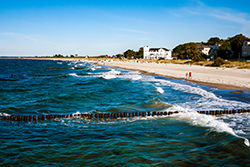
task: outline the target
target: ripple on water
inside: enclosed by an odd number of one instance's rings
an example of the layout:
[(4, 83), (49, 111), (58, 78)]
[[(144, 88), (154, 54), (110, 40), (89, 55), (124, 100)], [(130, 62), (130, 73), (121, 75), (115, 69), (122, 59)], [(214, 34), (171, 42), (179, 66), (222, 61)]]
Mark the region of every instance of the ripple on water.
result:
[[(188, 84), (183, 81), (141, 74), (136, 72), (74, 61), (7, 60), (0, 60), (0, 73), (13, 74), (21, 76), (19, 81), (0, 81), (0, 115), (19, 114), (70, 114), (79, 113), (118, 112), (180, 111), (180, 114), (159, 118), (155, 117), (109, 120), (98, 120), (100, 121), (82, 119), (77, 117), (69, 119), (58, 119), (40, 122), (7, 122), (0, 120), (0, 162), (1, 166), (115, 166), (242, 166), (249, 164), (250, 151), (248, 146), (244, 143), (249, 137), (249, 114), (238, 114), (229, 116), (209, 116), (196, 114), (195, 110), (202, 110), (240, 108), (249, 108), (249, 104), (240, 99), (245, 97), (243, 92), (238, 99), (238, 95), (230, 94), (230, 99), (227, 91), (212, 88), (195, 84)], [(56, 75), (43, 77), (28, 77), (27, 74), (48, 75)], [(55, 77), (62, 74), (68, 77)], [(89, 74), (94, 76), (80, 76)]]

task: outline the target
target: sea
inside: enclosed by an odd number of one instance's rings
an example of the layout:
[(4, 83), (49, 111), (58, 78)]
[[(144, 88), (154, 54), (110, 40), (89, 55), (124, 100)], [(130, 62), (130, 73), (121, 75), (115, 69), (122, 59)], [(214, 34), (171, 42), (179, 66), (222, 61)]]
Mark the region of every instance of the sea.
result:
[[(71, 114), (75, 117), (67, 118), (59, 118), (41, 121), (10, 121), (0, 120), (0, 166), (96, 166), (141, 166), (145, 167), (158, 166), (223, 166), (227, 167), (238, 166), (250, 166), (250, 149), (249, 145), (250, 135), (250, 113), (244, 113), (228, 115), (206, 115), (197, 113), (197, 111), (244, 109), (250, 109), (250, 91), (244, 91), (238, 94), (233, 94), (231, 90), (224, 90), (212, 87), (201, 85), (183, 80), (173, 79), (155, 75), (148, 75), (135, 71), (120, 69), (103, 65), (99, 65), (95, 62), (85, 62), (74, 60), (41, 60), (19, 59), (0, 59), (0, 116), (25, 115)], [(180, 112), (169, 116), (154, 116), (112, 119), (87, 119), (77, 116), (78, 114), (97, 113), (163, 112), (178, 111)]]

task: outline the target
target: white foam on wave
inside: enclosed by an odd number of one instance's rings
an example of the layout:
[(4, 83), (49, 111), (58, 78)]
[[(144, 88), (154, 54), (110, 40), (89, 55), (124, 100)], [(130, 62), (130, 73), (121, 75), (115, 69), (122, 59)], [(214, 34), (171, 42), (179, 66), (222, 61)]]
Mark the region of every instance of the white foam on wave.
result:
[(125, 73), (124, 75), (120, 75), (117, 77), (124, 79), (138, 80), (139, 80), (143, 77), (137, 73)]
[(140, 75), (135, 75), (130, 78), (133, 80), (139, 80), (143, 77)]
[(223, 115), (217, 118), (223, 120), (225, 122), (231, 127), (235, 130), (236, 134), (246, 136), (246, 137), (250, 134), (248, 134), (250, 131), (249, 126), (250, 128), (250, 113), (240, 113), (242, 114), (225, 115)]
[(4, 113), (0, 113), (0, 116), (10, 116), (10, 114)]
[(68, 75), (76, 77), (80, 77), (75, 73), (72, 73), (68, 74)]
[(106, 74), (101, 76), (103, 77), (101, 78), (108, 79), (112, 79), (116, 78), (116, 75)]
[(240, 109), (249, 108), (250, 104), (245, 103), (232, 100), (227, 100), (216, 96), (213, 92), (209, 92), (199, 87), (177, 83), (162, 79), (155, 79), (155, 77), (146, 77), (142, 79), (143, 81), (156, 82), (155, 85), (157, 85), (157, 87), (162, 86), (168, 86), (175, 90), (187, 93), (192, 94), (200, 95), (202, 97), (190, 97), (194, 99), (190, 102), (182, 103), (182, 107), (185, 108), (198, 110), (207, 110), (209, 107), (210, 111), (212, 109), (216, 110), (217, 109)]
[(156, 89), (159, 93), (163, 94), (164, 92), (164, 90), (160, 87), (156, 87)]
[(232, 128), (226, 123), (222, 120), (219, 120), (217, 117), (209, 115), (200, 114), (195, 111), (191, 111), (187, 112), (180, 112), (177, 114), (173, 114), (172, 117), (179, 120), (185, 121), (191, 124), (196, 126), (200, 126), (207, 127), (215, 131), (220, 132), (225, 132), (240, 138), (244, 139), (244, 141), (245, 145), (249, 146), (249, 142), (247, 138), (239, 136), (234, 132), (233, 128)]
[(72, 114), (73, 116), (77, 116), (78, 114), (82, 114), (78, 111)]
[(222, 110), (227, 109), (225, 110), (239, 109), (243, 109), (250, 108), (250, 104), (249, 104), (242, 102), (232, 100), (220, 99), (221, 98), (216, 99), (212, 99), (200, 98), (201, 99), (194, 100), (190, 102), (182, 103), (183, 107), (198, 110), (216, 110), (220, 109)]
[(157, 84), (157, 85), (170, 86), (172, 89), (180, 91), (187, 93), (196, 94), (206, 98), (213, 99), (218, 99), (218, 98), (214, 93), (210, 92), (207, 91), (203, 89), (198, 87), (194, 87), (189, 85), (181, 84), (165, 80), (159, 79), (154, 79), (153, 81), (159, 82)]
[(101, 69), (103, 67), (99, 66), (94, 67), (97, 69)]
[(111, 79), (115, 78), (117, 77), (115, 76), (120, 74), (120, 71), (116, 71), (115, 69), (111, 69), (111, 71), (106, 72), (101, 75), (102, 78), (107, 79)]
[(162, 79), (156, 79), (155, 77), (149, 76), (151, 77), (145, 77), (144, 76), (143, 81), (156, 82), (156, 85), (159, 86), (168, 86), (175, 90), (183, 92), (192, 94), (196, 94), (209, 99), (218, 99), (218, 98), (214, 93), (210, 92), (207, 91), (199, 87), (196, 87), (189, 85), (177, 83)]

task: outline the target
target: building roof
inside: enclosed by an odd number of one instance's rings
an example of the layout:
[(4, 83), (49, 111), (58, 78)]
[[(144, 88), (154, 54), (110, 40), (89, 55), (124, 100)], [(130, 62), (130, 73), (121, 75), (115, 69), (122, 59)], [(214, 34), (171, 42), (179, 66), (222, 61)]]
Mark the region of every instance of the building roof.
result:
[(164, 48), (150, 48), (149, 51), (157, 51), (161, 49), (165, 50), (166, 51), (170, 51), (168, 49)]

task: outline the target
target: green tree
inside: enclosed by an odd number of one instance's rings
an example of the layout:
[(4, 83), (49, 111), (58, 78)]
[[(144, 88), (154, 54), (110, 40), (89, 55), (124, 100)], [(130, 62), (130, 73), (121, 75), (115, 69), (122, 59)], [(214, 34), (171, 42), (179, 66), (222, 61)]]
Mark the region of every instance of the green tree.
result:
[(132, 50), (128, 49), (128, 50), (124, 52), (124, 57), (130, 59), (132, 59), (136, 57), (137, 56), (137, 52), (136, 52)]
[(136, 58), (140, 58), (138, 59), (143, 58), (143, 50), (144, 52), (143, 47), (141, 47), (137, 53)]
[(226, 42), (222, 42), (224, 43), (222, 44), (217, 52), (217, 56), (222, 58), (225, 59), (230, 59), (232, 55), (231, 44), (229, 41), (224, 41)]
[(242, 53), (242, 47), (243, 43), (245, 40), (249, 40), (250, 39), (245, 36), (241, 34), (240, 34), (238, 35), (237, 35), (228, 39), (229, 43), (230, 41), (231, 47), (231, 48), (233, 52), (232, 58), (235, 59), (240, 58)]
[(97, 58), (109, 58), (109, 56), (107, 55), (101, 55), (97, 56)]
[(207, 41), (207, 45), (212, 45), (219, 44), (222, 40), (219, 38), (217, 37), (213, 37), (211, 38)]
[[(195, 60), (201, 59), (202, 54), (200, 50), (198, 49), (198, 45), (199, 44), (195, 43), (190, 42), (192, 43), (188, 43), (180, 45), (179, 45), (173, 49), (174, 55), (175, 55), (180, 59), (193, 59), (193, 56)], [(195, 56), (197, 57), (194, 57)]]
[(56, 54), (52, 57), (59, 58), (65, 57), (64, 56), (60, 54)]
[(124, 56), (121, 54), (117, 54), (116, 57), (120, 59)]

